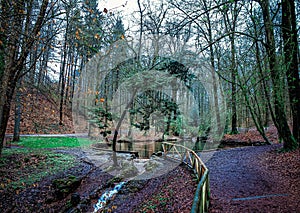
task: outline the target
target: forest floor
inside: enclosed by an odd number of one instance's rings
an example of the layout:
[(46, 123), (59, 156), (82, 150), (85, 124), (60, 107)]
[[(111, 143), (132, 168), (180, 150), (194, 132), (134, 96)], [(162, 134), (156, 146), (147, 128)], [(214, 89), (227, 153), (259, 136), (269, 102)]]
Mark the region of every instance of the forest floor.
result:
[[(253, 146), (206, 152), (200, 154), (210, 171), (211, 203), (209, 212), (300, 212), (300, 189), (299, 185), (300, 179), (300, 150), (288, 153), (279, 153), (280, 143), (275, 145)], [(92, 162), (87, 161), (81, 149), (72, 149), (56, 150), (56, 152), (75, 155), (78, 163), (70, 169), (44, 178), (40, 181), (21, 189), (5, 188), (0, 189), (0, 206), (1, 212), (93, 212), (93, 205), (102, 194), (120, 181), (111, 175), (104, 172)], [(190, 212), (196, 186), (195, 177), (187, 167), (180, 165), (168, 173), (158, 177), (145, 180), (136, 180), (128, 182), (107, 206), (104, 212)], [(19, 162), (29, 163), (23, 155), (12, 155), (8, 167), (1, 167), (1, 184), (5, 180), (14, 178), (11, 172), (17, 168), (21, 172)], [(59, 191), (54, 180), (64, 180), (70, 183), (73, 177), (77, 177), (69, 192)], [(77, 195), (80, 199), (80, 204), (73, 199)], [(34, 162), (42, 160), (35, 157)]]

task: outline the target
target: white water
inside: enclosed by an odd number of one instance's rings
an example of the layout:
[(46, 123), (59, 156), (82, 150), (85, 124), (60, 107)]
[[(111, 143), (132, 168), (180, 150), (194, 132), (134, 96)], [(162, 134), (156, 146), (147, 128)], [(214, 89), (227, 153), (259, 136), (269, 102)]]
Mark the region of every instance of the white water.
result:
[(115, 186), (112, 190), (108, 191), (105, 192), (98, 200), (97, 204), (94, 205), (94, 213), (95, 213), (104, 207), (109, 200), (113, 197), (113, 195), (117, 194), (119, 191), (127, 182), (121, 182)]

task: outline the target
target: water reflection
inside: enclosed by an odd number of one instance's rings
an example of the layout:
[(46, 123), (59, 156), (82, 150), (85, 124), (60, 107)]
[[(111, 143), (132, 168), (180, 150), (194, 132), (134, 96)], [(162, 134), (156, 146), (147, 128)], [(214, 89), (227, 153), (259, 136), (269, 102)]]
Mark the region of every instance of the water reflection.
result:
[(149, 141), (145, 142), (134, 142), (128, 143), (130, 142), (124, 143), (118, 143), (116, 148), (117, 148), (118, 151), (137, 151), (139, 155), (139, 158), (146, 159), (150, 158), (152, 154), (157, 152), (162, 151), (162, 149), (161, 142)]
[[(138, 152), (139, 156), (139, 158), (146, 159), (150, 158), (153, 153), (156, 153), (162, 151), (162, 143), (160, 142), (150, 141), (146, 141), (142, 142), (138, 141), (134, 142), (133, 140), (133, 142), (119, 143), (117, 143), (117, 147), (116, 147), (118, 151), (134, 151)], [(204, 150), (217, 149), (219, 144), (211, 143), (194, 142), (190, 141), (179, 141), (174, 143), (179, 144), (180, 144), (184, 146), (197, 152), (200, 152)]]

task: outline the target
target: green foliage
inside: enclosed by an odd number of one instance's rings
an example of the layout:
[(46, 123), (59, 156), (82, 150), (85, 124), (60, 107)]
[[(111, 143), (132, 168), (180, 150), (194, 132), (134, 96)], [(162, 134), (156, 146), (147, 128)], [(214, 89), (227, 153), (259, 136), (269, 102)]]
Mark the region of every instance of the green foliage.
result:
[(179, 109), (177, 104), (168, 96), (162, 93), (156, 91), (148, 90), (137, 97), (135, 101), (134, 107), (131, 108), (129, 112), (133, 118), (140, 117), (143, 119), (141, 120), (137, 119), (130, 124), (141, 130), (149, 130), (150, 126), (150, 117), (153, 113), (157, 112), (161, 113), (164, 119), (164, 123), (170, 123), (170, 127), (173, 121), (173, 127), (175, 127), (173, 130), (177, 129), (176, 122), (176, 117), (179, 113)]
[(180, 115), (176, 117), (176, 119), (171, 121), (171, 129), (174, 134), (174, 135), (178, 136), (183, 134), (183, 128), (182, 130), (183, 124), (183, 119), (182, 115)]
[(111, 122), (113, 121), (113, 117), (112, 113), (108, 110), (102, 107), (103, 106), (100, 106), (90, 109), (89, 114), (91, 118), (90, 122), (96, 124), (100, 130), (100, 134), (104, 136), (102, 137), (105, 137), (110, 134), (111, 134), (111, 130), (109, 129), (111, 126)]
[(85, 138), (62, 137), (61, 137), (23, 137), (19, 143), (18, 141), (18, 145), (26, 147), (35, 149), (54, 148), (64, 148), (62, 147), (69, 148), (87, 146), (88, 146), (94, 143), (96, 143), (95, 142)]

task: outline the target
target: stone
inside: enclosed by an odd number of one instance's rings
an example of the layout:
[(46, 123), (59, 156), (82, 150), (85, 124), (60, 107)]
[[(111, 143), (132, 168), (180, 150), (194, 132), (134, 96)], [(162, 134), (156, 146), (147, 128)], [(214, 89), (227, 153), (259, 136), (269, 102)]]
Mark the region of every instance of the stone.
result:
[(70, 202), (72, 206), (77, 206), (80, 202), (81, 199), (79, 194), (78, 193), (74, 193), (71, 195), (71, 199)]

